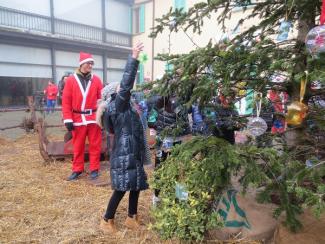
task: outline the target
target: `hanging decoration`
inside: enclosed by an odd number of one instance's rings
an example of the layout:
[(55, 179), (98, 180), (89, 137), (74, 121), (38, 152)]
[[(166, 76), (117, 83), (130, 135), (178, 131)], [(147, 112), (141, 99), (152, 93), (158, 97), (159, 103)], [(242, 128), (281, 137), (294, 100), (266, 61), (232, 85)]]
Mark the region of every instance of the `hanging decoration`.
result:
[(277, 37), (277, 41), (282, 42), (282, 41), (286, 41), (288, 38), (289, 32), (292, 25), (293, 24), (289, 21), (285, 20), (281, 22), (279, 29), (279, 33)]
[(256, 95), (257, 99), (256, 104), (256, 117), (250, 117), (248, 122), (247, 125), (247, 129), (251, 135), (255, 137), (258, 136), (259, 136), (265, 133), (267, 129), (267, 124), (264, 119), (260, 117), (261, 108), (262, 100), (262, 93), (257, 93)]
[(306, 89), (307, 79), (308, 74), (306, 70), (306, 78), (301, 80), (300, 95), (300, 101), (296, 101), (291, 103), (288, 107), (288, 112), (286, 116), (286, 121), (288, 125), (300, 125), (303, 121), (306, 116), (308, 108), (308, 106), (303, 103), (302, 103)]
[(268, 93), (268, 97), (272, 103), (274, 110), (274, 112), (279, 113), (285, 113), (286, 108), (286, 104), (288, 100), (288, 96), (287, 92), (274, 90), (269, 90)]
[(246, 132), (244, 131), (235, 131), (235, 144), (246, 144), (244, 143), (248, 142), (248, 137)]
[(274, 118), (273, 124), (271, 129), (271, 133), (274, 134), (281, 133), (285, 132), (286, 126), (285, 118), (284, 117), (279, 115), (275, 115), (275, 120)]
[(315, 27), (309, 31), (306, 37), (305, 41), (306, 47), (308, 51), (312, 56), (317, 57), (319, 53), (321, 53), (325, 52), (325, 24), (324, 26), (325, 20), (325, 1), (323, 0), (322, 5), (320, 19), (320, 25)]
[(182, 201), (186, 201), (188, 198), (188, 192), (186, 190), (185, 186), (182, 184), (177, 182), (175, 188), (175, 192), (176, 198), (177, 198)]
[(320, 80), (314, 80), (316, 81), (312, 81), (311, 84), (310, 88), (313, 92), (314, 91), (322, 89), (322, 84)]
[(307, 35), (306, 37), (305, 44), (306, 42), (306, 47), (308, 51), (311, 55), (316, 56), (321, 53), (325, 52), (325, 25), (320, 25), (322, 26), (317, 26), (310, 30)]
[(173, 146), (174, 141), (172, 137), (165, 137), (163, 140), (162, 145), (162, 149), (166, 152), (170, 152)]
[(306, 105), (301, 102), (295, 101), (288, 106), (288, 112), (286, 118), (286, 120), (287, 124), (292, 125), (300, 125), (305, 117), (306, 117), (306, 115), (308, 108)]
[(320, 109), (325, 109), (325, 96), (323, 95), (315, 95), (311, 97), (310, 98), (308, 101), (308, 107)]
[(148, 55), (145, 53), (141, 52), (139, 55), (138, 59), (141, 64), (143, 64), (147, 62), (148, 60)]
[(241, 89), (238, 95), (243, 98), (240, 99), (240, 100), (235, 103), (235, 107), (239, 115), (251, 115), (253, 112), (254, 91), (255, 90), (249, 89), (247, 90), (242, 90), (245, 92), (245, 96), (244, 97), (240, 96)]
[(247, 83), (245, 82), (240, 82), (237, 87), (238, 87), (239, 90), (238, 93), (239, 96), (245, 96), (246, 94), (246, 90), (244, 89)]
[(271, 82), (276, 83), (282, 83), (286, 81), (287, 81), (288, 78), (288, 74), (284, 72), (275, 72), (272, 76), (271, 74), (270, 80)]

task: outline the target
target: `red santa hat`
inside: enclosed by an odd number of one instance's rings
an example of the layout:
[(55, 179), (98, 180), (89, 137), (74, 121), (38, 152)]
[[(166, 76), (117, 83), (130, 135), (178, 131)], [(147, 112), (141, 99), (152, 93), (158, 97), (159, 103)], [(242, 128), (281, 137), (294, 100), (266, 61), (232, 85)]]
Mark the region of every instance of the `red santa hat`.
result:
[(85, 63), (88, 62), (94, 62), (94, 60), (91, 54), (90, 53), (80, 52), (80, 56), (79, 63), (80, 66)]

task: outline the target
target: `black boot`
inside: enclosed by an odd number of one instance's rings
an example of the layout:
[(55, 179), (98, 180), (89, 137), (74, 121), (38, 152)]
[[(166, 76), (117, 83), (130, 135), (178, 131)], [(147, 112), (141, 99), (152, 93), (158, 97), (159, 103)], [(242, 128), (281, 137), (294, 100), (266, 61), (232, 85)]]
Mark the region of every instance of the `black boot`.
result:
[(81, 176), (82, 172), (72, 172), (72, 173), (68, 178), (67, 180), (69, 181), (76, 180), (79, 176), (80, 174)]
[(93, 170), (95, 171), (91, 171), (90, 175), (90, 179), (93, 180), (97, 178), (98, 178), (99, 175), (98, 170)]

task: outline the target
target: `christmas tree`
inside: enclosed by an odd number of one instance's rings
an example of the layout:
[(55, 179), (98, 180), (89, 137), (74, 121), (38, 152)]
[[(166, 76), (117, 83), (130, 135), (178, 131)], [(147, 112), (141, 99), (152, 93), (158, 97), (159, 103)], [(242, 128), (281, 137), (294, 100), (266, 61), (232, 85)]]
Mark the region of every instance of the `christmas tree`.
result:
[[(240, 0), (233, 1), (225, 0), (209, 0), (195, 5), (186, 12), (181, 9), (171, 10), (159, 19), (151, 35), (154, 38), (166, 29), (171, 32), (188, 31), (200, 33), (205, 20), (215, 13), (219, 13), (216, 24), (223, 26), (231, 16), (234, 8), (250, 9), (242, 19), (238, 19), (238, 26), (253, 18), (259, 17), (260, 22), (233, 37), (216, 42), (212, 40), (203, 48), (197, 48), (189, 53), (180, 55), (166, 54), (158, 55), (158, 59), (173, 65), (174, 69), (164, 75), (162, 79), (155, 81), (151, 92), (163, 95), (176, 95), (184, 106), (189, 106), (198, 100), (202, 107), (211, 106), (211, 102), (219, 94), (235, 94), (237, 100), (243, 99), (251, 89), (261, 97), (254, 97), (255, 101), (269, 95), (270, 90), (276, 93), (285, 92), (289, 97), (284, 103), (289, 106), (280, 113), (272, 115), (283, 117), (289, 126), (284, 134), (267, 133), (254, 139), (249, 145), (233, 146), (219, 139), (198, 137), (183, 145), (178, 146), (160, 169), (155, 172), (154, 187), (161, 189), (161, 203), (153, 212), (156, 221), (153, 227), (165, 238), (178, 237), (184, 239), (202, 239), (206, 230), (221, 224), (210, 206), (218, 195), (230, 182), (230, 175), (243, 171), (240, 183), (245, 187), (249, 186), (262, 187), (258, 200), (262, 202), (276, 202), (278, 206), (275, 216), (285, 213), (285, 225), (295, 232), (302, 226), (297, 217), (305, 208), (312, 208), (317, 216), (324, 210), (325, 176), (324, 159), (325, 153), (325, 59), (323, 29), (317, 30), (316, 36), (308, 33), (319, 24), (322, 4), (319, 0), (254, 1)], [(175, 200), (175, 182), (180, 182), (188, 192), (188, 201)], [(274, 136), (284, 140), (282, 151), (274, 149)], [(296, 32), (288, 39), (289, 30)], [(194, 218), (189, 221), (184, 217), (190, 215)], [(289, 140), (287, 134), (293, 136)]]

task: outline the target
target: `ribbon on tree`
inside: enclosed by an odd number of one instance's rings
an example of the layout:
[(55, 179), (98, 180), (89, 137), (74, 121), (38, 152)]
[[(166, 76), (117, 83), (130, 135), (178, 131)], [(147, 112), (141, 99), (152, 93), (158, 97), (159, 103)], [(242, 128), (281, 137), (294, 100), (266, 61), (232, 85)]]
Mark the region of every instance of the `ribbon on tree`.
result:
[(325, 22), (325, 1), (323, 0), (322, 3), (321, 13), (320, 18), (320, 25), (323, 25)]
[(306, 87), (308, 76), (308, 71), (305, 71), (305, 79), (303, 79), (301, 80), (300, 93), (300, 101), (302, 104), (302, 100), (303, 101), (306, 89)]

